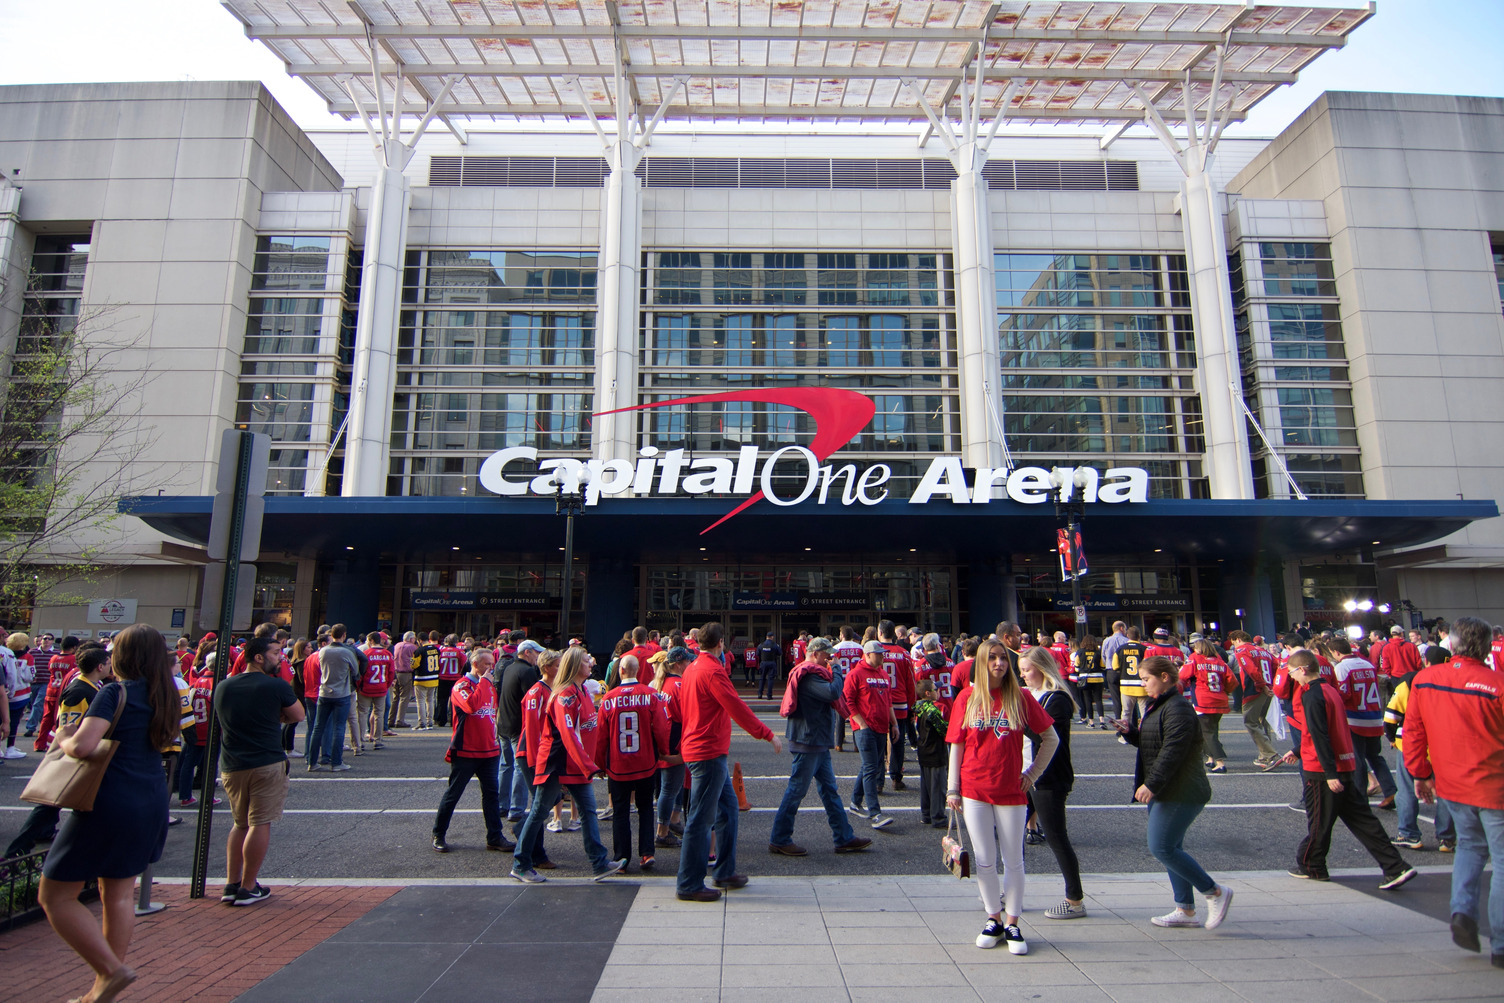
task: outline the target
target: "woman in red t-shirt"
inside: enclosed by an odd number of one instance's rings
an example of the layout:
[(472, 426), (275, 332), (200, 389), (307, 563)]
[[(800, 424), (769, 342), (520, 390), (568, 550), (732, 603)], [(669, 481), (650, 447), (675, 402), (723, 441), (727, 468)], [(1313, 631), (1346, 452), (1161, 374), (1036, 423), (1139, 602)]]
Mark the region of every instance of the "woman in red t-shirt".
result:
[(1182, 688), (1194, 685), (1194, 704), (1206, 748), (1210, 755), (1206, 759), (1210, 773), (1225, 773), (1227, 753), (1220, 740), (1220, 721), (1229, 709), (1229, 693), (1234, 681), (1233, 672), (1219, 654), (1215, 645), (1205, 639), (1194, 641), (1192, 657), (1179, 669), (1179, 678)]
[[(983, 641), (977, 653), (969, 685), (957, 695), (947, 732), (950, 754), (947, 804), (962, 812), (972, 845), (980, 896), (989, 917), (976, 941), (978, 948), (992, 948), (1005, 939), (1011, 954), (1024, 955), (1029, 950), (1018, 926), (1024, 889), (1023, 846), (1028, 791), (1048, 765), (1059, 744), (1052, 718), (1020, 684), (1006, 649), (999, 642)], [(1025, 731), (1038, 735), (1041, 741), (1030, 768), (1023, 770)], [(1005, 863), (1001, 890), (997, 870), (999, 855)]]

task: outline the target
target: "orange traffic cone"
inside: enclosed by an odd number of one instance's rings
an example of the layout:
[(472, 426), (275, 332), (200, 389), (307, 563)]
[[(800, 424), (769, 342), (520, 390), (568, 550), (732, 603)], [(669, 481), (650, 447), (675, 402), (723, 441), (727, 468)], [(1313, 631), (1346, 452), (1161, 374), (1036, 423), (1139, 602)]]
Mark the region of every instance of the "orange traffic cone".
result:
[(737, 797), (740, 812), (750, 810), (750, 804), (746, 792), (740, 763), (738, 762), (733, 765), (732, 784)]

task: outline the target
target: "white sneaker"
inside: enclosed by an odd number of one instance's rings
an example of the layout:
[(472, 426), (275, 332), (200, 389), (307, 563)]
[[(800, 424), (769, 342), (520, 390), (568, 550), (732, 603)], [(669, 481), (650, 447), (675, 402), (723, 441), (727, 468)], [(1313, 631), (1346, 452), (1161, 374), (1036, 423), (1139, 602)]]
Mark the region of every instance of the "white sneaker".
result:
[(1208, 914), (1204, 927), (1209, 930), (1216, 929), (1223, 921), (1230, 907), (1234, 891), (1226, 885), (1219, 886), (1220, 894), (1214, 898), (1210, 897), (1206, 899)]
[(1022, 956), (1028, 954), (1028, 945), (1017, 925), (1008, 925), (1004, 927), (1006, 943), (1010, 954)]
[(1198, 927), (1202, 924), (1193, 914), (1189, 914), (1178, 908), (1167, 914), (1151, 918), (1150, 923), (1156, 926), (1166, 928), (1187, 927)]
[(874, 829), (882, 829), (888, 827), (893, 821), (892, 817), (879, 812), (871, 816), (871, 827)]
[(26, 758), (26, 753), (18, 748), (12, 746), (7, 748), (4, 754), (4, 758), (8, 760), (21, 759)]
[(581, 820), (577, 817), (572, 817), (565, 827), (566, 831), (572, 832), (581, 830), (582, 825)]
[(546, 831), (557, 833), (565, 831), (563, 825), (556, 819), (550, 819), (545, 826)]

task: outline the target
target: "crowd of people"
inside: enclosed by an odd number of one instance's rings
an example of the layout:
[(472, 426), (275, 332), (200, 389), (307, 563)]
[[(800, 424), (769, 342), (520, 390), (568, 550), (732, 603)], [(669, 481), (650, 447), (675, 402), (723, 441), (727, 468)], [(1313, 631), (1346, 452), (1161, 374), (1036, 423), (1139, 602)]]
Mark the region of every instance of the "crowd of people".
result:
[[(432, 823), (432, 848), (445, 854), (451, 816), (472, 779), (479, 785), (488, 850), (512, 854), (511, 877), (528, 884), (547, 880), (546, 832), (580, 831), (595, 880), (655, 867), (661, 850), (676, 850), (678, 898), (706, 903), (749, 882), (738, 866), (738, 799), (728, 762), (732, 724), (792, 755), (789, 781), (773, 820), (769, 853), (798, 858), (810, 852), (793, 840), (797, 813), (813, 781), (823, 804), (835, 853), (868, 852), (875, 840), (855, 834), (853, 817), (882, 832), (895, 823), (880, 805), (886, 789), (905, 790), (908, 749), (917, 758), (921, 825), (965, 828), (986, 919), (976, 945), (1023, 954), (1024, 844), (1046, 843), (1064, 874), (1065, 898), (1043, 914), (1054, 921), (1087, 916), (1080, 863), (1066, 823), (1073, 727), (1111, 729), (1136, 755), (1132, 799), (1147, 806), (1146, 845), (1169, 874), (1174, 908), (1154, 925), (1214, 929), (1228, 916), (1234, 890), (1210, 877), (1184, 846), (1190, 828), (1212, 796), (1208, 775), (1227, 771), (1221, 718), (1239, 712), (1264, 771), (1298, 766), (1308, 833), (1294, 850), (1293, 877), (1325, 882), (1331, 833), (1340, 819), (1380, 865), (1382, 890), (1398, 889), (1417, 875), (1399, 851), (1420, 848), (1419, 804), (1435, 804), (1438, 848), (1454, 855), (1451, 932), (1457, 945), (1478, 952), (1482, 902), (1493, 930), (1504, 929), (1504, 632), (1467, 617), (1432, 634), (1393, 627), (1387, 636), (1294, 630), (1269, 642), (1239, 629), (1225, 638), (1115, 625), (1107, 638), (1030, 637), (1010, 620), (987, 636), (944, 637), (884, 622), (827, 636), (730, 643), (720, 622), (664, 636), (640, 626), (626, 632), (603, 667), (577, 637), (556, 650), (513, 630), (492, 639), (374, 632), (353, 641), (343, 624), (320, 627), (311, 643), (268, 624), (229, 646), (221, 669), (216, 635), (170, 649), (156, 630), (139, 624), (104, 642), (11, 634), (0, 648), (0, 715), (10, 752), (23, 725), (40, 752), (57, 742), (71, 755), (86, 756), (108, 732), (121, 744), (92, 813), (37, 806), (6, 853), (10, 857), (51, 839), (40, 900), (56, 930), (96, 972), (89, 1003), (109, 1000), (135, 976), (126, 965), (132, 880), (160, 854), (172, 814), (222, 785), (232, 815), (223, 903), (248, 907), (271, 895), (257, 878), (285, 800), (292, 754), (311, 772), (350, 770), (344, 758), (378, 751), (402, 729), (449, 728), (449, 780)], [(782, 696), (783, 737), (762, 723), (734, 684), (737, 666), (763, 697)], [(860, 761), (849, 798), (838, 789), (831, 754), (849, 743)], [(105, 926), (76, 903), (81, 881), (99, 877)], [(220, 740), (218, 763), (206, 762), (211, 711)], [(1396, 810), (1398, 835), (1390, 839), (1373, 810)], [(592, 779), (605, 777), (610, 803), (597, 806)], [(1495, 934), (1493, 963), (1504, 968), (1504, 940)], [(1496, 862), (1489, 894), (1482, 894), (1484, 864)], [(609, 850), (599, 823), (611, 822)]]

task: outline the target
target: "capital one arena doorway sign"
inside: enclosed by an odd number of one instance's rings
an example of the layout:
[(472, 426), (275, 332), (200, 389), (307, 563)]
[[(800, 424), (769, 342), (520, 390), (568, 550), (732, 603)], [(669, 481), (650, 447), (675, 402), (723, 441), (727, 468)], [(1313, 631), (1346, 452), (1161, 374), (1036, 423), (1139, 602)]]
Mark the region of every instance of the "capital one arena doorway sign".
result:
[[(782, 508), (807, 503), (873, 506), (888, 499), (892, 470), (887, 464), (825, 463), (831, 456), (857, 436), (873, 418), (876, 405), (864, 394), (840, 388), (807, 387), (720, 392), (637, 405), (601, 414), (716, 402), (754, 402), (794, 407), (810, 415), (817, 429), (808, 446), (788, 445), (766, 454), (754, 446), (741, 446), (737, 457), (685, 457), (685, 450), (642, 446), (636, 458), (589, 459), (539, 456), (534, 446), (515, 446), (496, 451), (483, 462), (478, 476), (482, 488), (501, 496), (552, 496), (562, 481), (566, 491), (578, 491), (583, 476), (585, 503), (593, 507), (604, 497), (631, 492), (638, 497), (670, 497), (708, 494), (749, 496), (701, 532), (706, 533), (762, 500)], [(1049, 471), (1042, 467), (980, 468), (969, 486), (959, 456), (935, 456), (907, 501), (918, 506), (944, 500), (953, 504), (988, 505), (999, 486), (1017, 504), (1044, 504), (1056, 494)], [(1081, 492), (1085, 503), (1147, 503), (1149, 474), (1139, 467), (1083, 468), (1086, 483)], [(775, 491), (775, 468), (786, 483), (798, 484), (796, 463), (803, 465), (804, 477), (797, 490)], [(1075, 468), (1065, 468), (1060, 500), (1071, 500)]]

